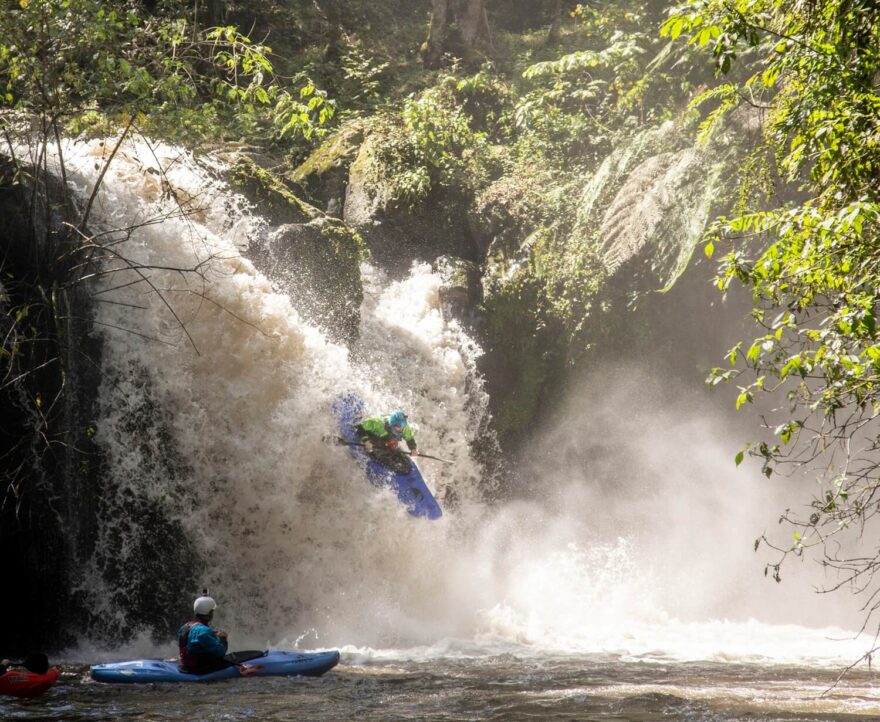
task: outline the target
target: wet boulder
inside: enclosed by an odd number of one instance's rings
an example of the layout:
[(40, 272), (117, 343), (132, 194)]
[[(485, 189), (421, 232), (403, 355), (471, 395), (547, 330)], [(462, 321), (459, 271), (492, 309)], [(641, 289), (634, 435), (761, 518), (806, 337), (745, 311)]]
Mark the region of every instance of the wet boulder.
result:
[(374, 133), (367, 137), (350, 169), (343, 209), (343, 220), (360, 233), (377, 263), (394, 274), (404, 274), (414, 261), (432, 262), (441, 255), (453, 255), (469, 260), (478, 260), (480, 253), (473, 240), (466, 213), (462, 213), (462, 204), (468, 202), (456, 189), (434, 186), (423, 200), (410, 204), (395, 198), (391, 180), (385, 174), (389, 171), (383, 165), (378, 153), (383, 137)]
[(452, 256), (445, 255), (438, 258), (432, 266), (441, 279), (439, 294), (442, 313), (445, 319), (456, 319), (473, 328), (478, 322), (478, 309), (482, 294), (481, 275), (479, 267), (471, 261)]
[(360, 307), (363, 295), (359, 266), (362, 252), (362, 244), (358, 235), (338, 219), (321, 216), (306, 223), (285, 224), (271, 229), (260, 242), (252, 245), (248, 253), (255, 266), (269, 277), (283, 292), (289, 294), (295, 307), (306, 318), (324, 330), (332, 341), (349, 344), (357, 338), (360, 324)]
[(302, 190), (306, 197), (323, 207), (328, 215), (341, 216), (343, 203), (348, 185), (350, 167), (356, 158), (364, 137), (362, 121), (355, 121), (344, 126), (332, 134), (295, 169), (286, 176), (289, 181)]
[(247, 156), (239, 155), (232, 160), (227, 180), (252, 203), (255, 211), (267, 219), (268, 227), (250, 241), (246, 253), (257, 269), (266, 275), (281, 291), (290, 295), (294, 306), (308, 320), (323, 329), (334, 342), (350, 343), (357, 338), (360, 320), (360, 306), (363, 293), (359, 266), (364, 254), (363, 243), (358, 233), (340, 220), (326, 216), (323, 212), (298, 197), (279, 175), (257, 163)]

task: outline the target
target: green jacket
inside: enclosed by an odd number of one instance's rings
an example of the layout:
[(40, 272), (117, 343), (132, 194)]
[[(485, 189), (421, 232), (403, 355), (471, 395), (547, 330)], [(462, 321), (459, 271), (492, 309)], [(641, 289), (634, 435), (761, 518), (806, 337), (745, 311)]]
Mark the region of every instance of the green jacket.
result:
[[(400, 438), (394, 434), (386, 417), (370, 417), (362, 421), (356, 426), (356, 430), (362, 442), (370, 441), (387, 447), (390, 440)], [(410, 426), (407, 423), (402, 430), (401, 437), (406, 441), (409, 448), (413, 452), (416, 448), (416, 441)]]

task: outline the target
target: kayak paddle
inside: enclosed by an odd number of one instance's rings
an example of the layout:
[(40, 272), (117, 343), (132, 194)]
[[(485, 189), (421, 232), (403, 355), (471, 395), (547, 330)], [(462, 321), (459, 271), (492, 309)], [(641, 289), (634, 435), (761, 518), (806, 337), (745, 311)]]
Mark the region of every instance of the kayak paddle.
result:
[[(341, 437), (335, 437), (334, 442), (339, 445), (355, 446), (360, 447), (365, 447), (365, 443), (354, 442), (350, 442)], [(425, 458), (440, 461), (440, 462), (450, 464), (455, 462), (419, 452), (416, 456), (419, 458)], [(408, 451), (398, 450), (401, 453), (412, 456), (412, 453)], [(331, 437), (324, 437), (329, 441)]]

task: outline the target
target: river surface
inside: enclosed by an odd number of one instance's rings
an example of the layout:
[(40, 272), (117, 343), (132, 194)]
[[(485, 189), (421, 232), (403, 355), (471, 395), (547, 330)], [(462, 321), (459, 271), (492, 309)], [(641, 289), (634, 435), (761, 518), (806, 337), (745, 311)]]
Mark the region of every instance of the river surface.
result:
[(738, 720), (880, 720), (880, 686), (876, 675), (866, 669), (852, 672), (838, 683), (839, 668), (730, 662), (676, 662), (654, 657), (643, 660), (612, 655), (543, 655), (528, 651), (481, 656), (460, 650), (429, 659), (417, 654), (386, 654), (369, 660), (360, 652), (344, 652), (341, 664), (321, 678), (251, 678), (204, 684), (108, 685), (92, 682), (83, 664), (64, 664), (62, 680), (42, 698), (28, 701), (0, 700), (0, 717), (4, 720), (62, 720), (66, 722), (129, 720), (160, 722), (167, 720), (397, 720), (683, 720), (720, 722)]

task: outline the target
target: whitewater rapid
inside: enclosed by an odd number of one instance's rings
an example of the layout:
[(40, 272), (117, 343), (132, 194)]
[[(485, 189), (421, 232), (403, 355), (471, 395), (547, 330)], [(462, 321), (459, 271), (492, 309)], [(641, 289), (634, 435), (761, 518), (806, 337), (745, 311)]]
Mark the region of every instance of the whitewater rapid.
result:
[[(107, 625), (132, 628), (130, 590), (158, 583), (166, 568), (162, 557), (147, 569), (142, 561), (143, 537), (171, 528), (186, 540), (183, 548), (157, 547), (178, 561), (200, 560), (198, 572), (178, 594), (185, 598), (207, 586), (219, 602), (218, 623), (231, 631), (235, 646), (340, 647), (350, 658), (424, 659), (495, 654), (610, 654), (637, 660), (733, 660), (826, 665), (856, 659), (864, 649), (833, 612), (809, 616), (810, 625), (781, 623), (762, 601), (760, 566), (729, 547), (748, 549), (750, 537), (720, 541), (715, 557), (702, 541), (709, 518), (698, 514), (691, 533), (684, 505), (707, 497), (683, 492), (674, 524), (627, 524), (624, 491), (613, 505), (603, 503), (619, 483), (604, 467), (567, 469), (557, 461), (531, 465), (532, 495), (492, 504), (499, 481), (488, 477), (472, 454), (489, 405), (475, 364), (481, 349), (455, 320), (444, 317), (439, 300), (440, 279), (427, 264), (415, 264), (407, 278), (393, 281), (365, 262), (361, 336), (355, 353), (331, 341), (297, 311), (298, 299), (281, 294), (246, 258), (246, 248), (272, 229), (222, 181), (222, 163), (141, 139), (126, 142), (104, 178), (93, 212), (92, 230), (118, 239), (117, 250), (145, 270), (119, 270), (95, 280), (96, 330), (104, 346), (96, 440), (106, 457), (99, 537), (79, 581), (79, 592)], [(351, 389), (363, 396), (371, 414), (402, 407), (413, 421), (421, 450), (455, 460), (451, 465), (420, 463), (426, 479), (445, 511), (435, 523), (410, 518), (390, 493), (367, 485), (345, 450), (326, 442), (336, 433), (330, 407), (335, 397)], [(66, 143), (64, 151), (68, 181), (87, 198), (108, 147), (91, 141)], [(160, 632), (145, 629), (134, 641), (102, 653), (117, 657), (168, 652)], [(682, 554), (669, 540), (672, 533), (695, 538), (693, 558), (660, 560), (655, 551)], [(535, 434), (548, 453), (567, 439), (563, 428)], [(727, 609), (716, 600), (726, 594), (741, 599), (744, 567), (750, 570), (748, 599)], [(571, 443), (608, 432), (596, 419), (588, 435), (581, 426)], [(651, 494), (628, 485), (640, 515)], [(723, 519), (727, 509), (712, 495), (713, 513)], [(170, 525), (150, 527), (158, 512)], [(98, 649), (84, 632), (82, 648)], [(715, 473), (707, 460), (702, 475)]]

